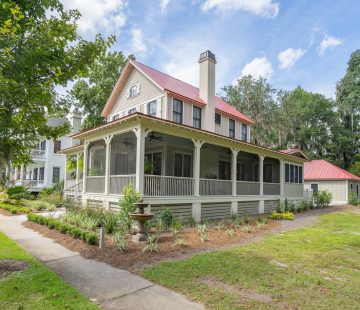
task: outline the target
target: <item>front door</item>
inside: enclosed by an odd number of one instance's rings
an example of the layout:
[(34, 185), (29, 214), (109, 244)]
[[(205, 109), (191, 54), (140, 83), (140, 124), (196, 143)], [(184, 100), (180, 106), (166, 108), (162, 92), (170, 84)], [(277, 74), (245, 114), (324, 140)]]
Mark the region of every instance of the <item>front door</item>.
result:
[(230, 162), (220, 161), (218, 166), (219, 170), (219, 179), (224, 180), (230, 180), (231, 178), (231, 167)]

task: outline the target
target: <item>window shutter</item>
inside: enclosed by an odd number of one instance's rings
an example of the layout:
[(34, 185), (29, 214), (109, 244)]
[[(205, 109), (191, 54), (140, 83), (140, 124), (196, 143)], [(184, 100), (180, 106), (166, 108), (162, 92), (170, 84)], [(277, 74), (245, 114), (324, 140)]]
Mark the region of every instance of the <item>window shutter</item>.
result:
[(126, 94), (126, 98), (129, 99), (130, 93), (130, 88), (127, 88)]
[(137, 95), (141, 94), (140, 93), (140, 83), (138, 83), (140, 82), (136, 83)]

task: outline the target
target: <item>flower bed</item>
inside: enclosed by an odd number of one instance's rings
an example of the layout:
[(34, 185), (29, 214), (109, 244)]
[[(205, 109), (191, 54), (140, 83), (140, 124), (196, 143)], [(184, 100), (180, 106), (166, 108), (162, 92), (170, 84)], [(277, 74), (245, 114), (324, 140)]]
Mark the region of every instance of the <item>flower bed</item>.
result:
[(0, 208), (9, 212), (12, 214), (26, 214), (31, 212), (32, 211), (30, 208), (16, 205), (8, 203), (0, 203)]

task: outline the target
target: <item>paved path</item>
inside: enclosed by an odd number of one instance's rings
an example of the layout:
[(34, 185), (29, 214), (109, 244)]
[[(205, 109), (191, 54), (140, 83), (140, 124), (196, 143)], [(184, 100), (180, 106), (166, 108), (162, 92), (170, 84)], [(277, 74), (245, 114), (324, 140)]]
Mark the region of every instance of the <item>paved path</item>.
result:
[(11, 217), (0, 215), (0, 230), (9, 237), (14, 240), (25, 250), (50, 269), (59, 274), (62, 278), (88, 297), (95, 302), (101, 305), (105, 309), (110, 309), (163, 310), (175, 310), (204, 309), (202, 305), (187, 300), (185, 297), (163, 287), (154, 284), (142, 278), (127, 271), (114, 268), (104, 263), (93, 260), (89, 260), (82, 257), (76, 252), (71, 251), (34, 231), (25, 227), (20, 223), (26, 219), (24, 216), (13, 216)]

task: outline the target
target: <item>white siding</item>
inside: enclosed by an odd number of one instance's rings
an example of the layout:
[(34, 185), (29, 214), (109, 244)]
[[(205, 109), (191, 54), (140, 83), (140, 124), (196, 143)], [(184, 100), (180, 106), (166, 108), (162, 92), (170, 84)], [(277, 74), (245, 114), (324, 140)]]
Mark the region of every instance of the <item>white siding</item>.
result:
[[(133, 69), (128, 78), (125, 84), (123, 89), (117, 99), (109, 115), (110, 117), (122, 111), (125, 111), (122, 114), (126, 115), (128, 110), (133, 107), (138, 106), (138, 111), (142, 110), (142, 112), (146, 113), (146, 108), (140, 108), (140, 105), (146, 104), (149, 101), (162, 95), (163, 93), (160, 89), (136, 69)], [(132, 98), (127, 98), (128, 89), (139, 82), (140, 88), (140, 93), (136, 96)], [(158, 103), (157, 111), (160, 108), (161, 104)]]
[(333, 195), (333, 200), (331, 204), (333, 205), (340, 204), (344, 204), (348, 203), (347, 190), (347, 181), (345, 180), (333, 181), (326, 181), (323, 180), (319, 181), (308, 181), (304, 182), (304, 189), (311, 189), (311, 184), (318, 184), (319, 191), (326, 190), (330, 191)]

